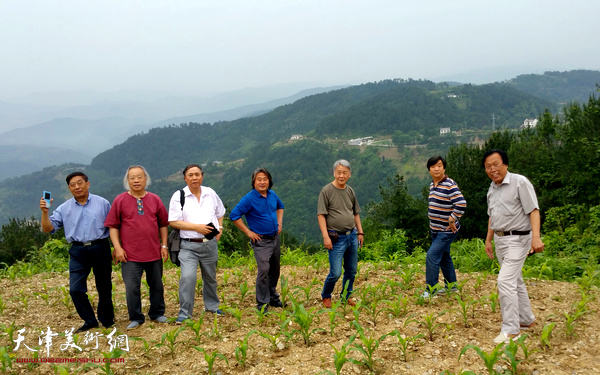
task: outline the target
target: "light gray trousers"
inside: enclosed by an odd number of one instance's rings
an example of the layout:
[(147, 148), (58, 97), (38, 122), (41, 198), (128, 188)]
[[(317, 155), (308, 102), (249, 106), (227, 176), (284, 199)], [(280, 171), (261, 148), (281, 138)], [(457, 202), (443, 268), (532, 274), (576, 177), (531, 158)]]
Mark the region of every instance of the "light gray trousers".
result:
[(531, 248), (531, 234), (525, 235), (500, 236), (494, 235), (495, 249), (496, 255), (501, 268), (499, 273), (497, 282), (499, 293), (499, 300), (501, 308), (502, 322), (501, 332), (508, 334), (518, 334), (520, 331), (520, 324), (528, 325), (536, 320), (532, 312), (528, 293), (523, 279), (522, 272), (523, 265)]
[(220, 301), (217, 292), (216, 270), (218, 261), (218, 254), (217, 241), (214, 239), (207, 242), (201, 243), (191, 242), (182, 240), (179, 253), (181, 277), (180, 275), (179, 293), (180, 305), (179, 318), (191, 318), (193, 313), (196, 287), (198, 265), (200, 265), (201, 273), (203, 284), (203, 292), (204, 310), (214, 312), (219, 308)]

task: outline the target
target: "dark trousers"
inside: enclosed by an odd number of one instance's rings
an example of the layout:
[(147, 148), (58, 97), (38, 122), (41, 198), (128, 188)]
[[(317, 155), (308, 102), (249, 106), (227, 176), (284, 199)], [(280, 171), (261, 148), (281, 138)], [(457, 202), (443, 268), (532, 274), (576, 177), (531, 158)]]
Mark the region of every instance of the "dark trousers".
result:
[(146, 274), (146, 280), (149, 287), (150, 308), (148, 316), (152, 319), (156, 319), (164, 315), (165, 310), (164, 289), (162, 280), (163, 270), (163, 263), (161, 258), (157, 260), (149, 262), (139, 262), (129, 261), (122, 264), (122, 274), (126, 292), (126, 297), (128, 313), (130, 321), (136, 321), (140, 323), (144, 323), (145, 317), (142, 311), (141, 294), (140, 288), (142, 275), (145, 270)]
[(277, 235), (272, 238), (263, 238), (259, 241), (251, 242), (257, 264), (256, 291), (256, 295), (257, 307), (261, 308), (263, 305), (267, 305), (271, 302), (279, 301), (279, 295), (276, 291), (276, 287), (280, 276), (280, 259), (281, 255), (280, 244), (280, 235)]
[[(89, 246), (72, 245), (69, 251), (70, 256), (69, 267), (70, 289), (70, 294), (77, 312), (87, 325), (96, 326), (99, 320), (105, 327), (114, 324), (114, 312), (112, 298), (112, 284), (111, 280), (112, 268), (112, 257), (108, 238)], [(97, 308), (98, 320), (97, 319), (87, 295), (87, 279), (92, 269), (95, 277), (96, 286), (98, 293), (98, 301)]]

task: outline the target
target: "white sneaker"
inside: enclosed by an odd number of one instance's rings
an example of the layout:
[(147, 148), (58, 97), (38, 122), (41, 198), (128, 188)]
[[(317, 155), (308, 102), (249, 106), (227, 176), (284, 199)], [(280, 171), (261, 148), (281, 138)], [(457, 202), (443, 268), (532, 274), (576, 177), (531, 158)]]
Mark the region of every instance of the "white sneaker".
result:
[(508, 343), (512, 340), (516, 340), (520, 337), (520, 333), (513, 336), (505, 333), (503, 332), (502, 332), (492, 341), (497, 344), (502, 343)]
[[(420, 296), (425, 299), (426, 299), (430, 298), (430, 295), (429, 291), (424, 291), (422, 295)], [(433, 296), (432, 294), (431, 298), (433, 298), (437, 297), (437, 293), (433, 293)]]

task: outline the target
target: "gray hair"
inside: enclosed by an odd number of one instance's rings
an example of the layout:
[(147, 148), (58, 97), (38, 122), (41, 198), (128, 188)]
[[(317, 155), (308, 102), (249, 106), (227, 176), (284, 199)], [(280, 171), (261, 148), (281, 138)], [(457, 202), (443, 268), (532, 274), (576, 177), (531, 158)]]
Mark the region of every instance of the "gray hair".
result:
[(150, 185), (151, 183), (151, 179), (148, 173), (144, 167), (140, 165), (133, 165), (129, 167), (128, 167), (123, 180), (123, 185), (125, 190), (130, 190), (130, 187), (128, 179), (128, 174), (131, 169), (138, 168), (142, 169), (144, 173), (146, 178), (147, 178), (146, 187)]
[(333, 172), (335, 172), (335, 169), (340, 165), (349, 169), (351, 173), (351, 168), (350, 164), (347, 160), (343, 159), (340, 159), (336, 161), (333, 166)]

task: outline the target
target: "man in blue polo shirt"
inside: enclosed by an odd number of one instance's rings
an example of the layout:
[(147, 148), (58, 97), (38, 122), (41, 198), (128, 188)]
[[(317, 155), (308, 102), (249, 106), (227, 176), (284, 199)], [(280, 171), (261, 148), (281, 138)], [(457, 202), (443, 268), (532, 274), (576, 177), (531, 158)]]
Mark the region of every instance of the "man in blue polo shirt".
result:
[[(84, 320), (84, 324), (76, 331), (77, 334), (99, 326), (98, 319), (106, 329), (114, 325), (114, 312), (112, 298), (112, 284), (111, 280), (112, 266), (112, 258), (110, 245), (108, 239), (110, 229), (104, 226), (104, 222), (110, 210), (110, 203), (102, 197), (89, 193), (90, 183), (87, 176), (81, 172), (73, 172), (66, 177), (68, 188), (73, 197), (62, 204), (49, 216), (46, 201), (42, 198), (40, 202), (40, 208), (42, 212), (41, 226), (43, 231), (52, 233), (64, 226), (66, 240), (71, 243), (69, 267), (70, 294), (79, 316)], [(98, 294), (97, 319), (87, 295), (87, 277), (93, 268)]]
[[(230, 217), (234, 224), (247, 235), (251, 242), (257, 264), (256, 293), (257, 309), (267, 313), (269, 305), (275, 307), (284, 307), (276, 290), (280, 274), (280, 234), (282, 230), (282, 224), (284, 205), (277, 195), (271, 189), (273, 184), (271, 175), (265, 168), (259, 168), (252, 173), (252, 190), (240, 200), (231, 212)], [(246, 226), (240, 217), (245, 216), (248, 226)]]

